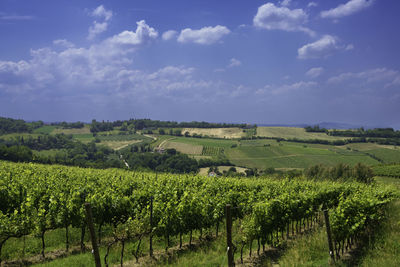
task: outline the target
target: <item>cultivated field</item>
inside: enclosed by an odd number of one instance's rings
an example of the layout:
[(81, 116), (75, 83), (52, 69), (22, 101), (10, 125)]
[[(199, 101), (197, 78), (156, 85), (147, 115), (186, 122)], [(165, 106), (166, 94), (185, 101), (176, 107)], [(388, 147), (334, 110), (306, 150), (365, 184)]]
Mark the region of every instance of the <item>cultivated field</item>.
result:
[(256, 135), (258, 136), (265, 137), (283, 138), (287, 139), (291, 138), (304, 139), (316, 139), (332, 141), (336, 140), (340, 140), (349, 139), (345, 137), (330, 136), (324, 133), (306, 132), (304, 128), (292, 127), (257, 127), (257, 131)]
[(191, 135), (195, 134), (200, 135), (213, 137), (231, 139), (240, 138), (246, 136), (246, 133), (240, 128), (185, 128), (182, 130), (182, 134), (186, 134), (184, 133), (187, 132)]
[(250, 140), (246, 141), (241, 141), (241, 145), (236, 148), (229, 149), (225, 151), (227, 157), (233, 164), (250, 168), (265, 169), (269, 167), (280, 168), (306, 168), (310, 166), (318, 164), (335, 165), (339, 163), (354, 165), (359, 162), (369, 165), (379, 164), (380, 162), (361, 152), (351, 151), (346, 149), (328, 145), (322, 145), (304, 144), (289, 142), (282, 142), (278, 143), (274, 141), (267, 140), (266, 146), (261, 146), (263, 140)]
[(296, 168), (306, 168), (313, 165), (320, 164), (324, 164), (332, 166), (341, 163), (353, 165), (359, 162), (369, 165), (377, 165), (381, 163), (387, 163), (400, 162), (400, 149), (394, 148), (394, 146), (384, 146), (375, 144), (365, 143), (350, 144), (342, 146), (338, 146), (319, 144), (308, 144), (284, 141), (280, 142), (269, 139), (240, 140), (180, 137), (161, 136), (160, 140), (156, 142), (166, 148), (174, 148), (181, 152), (194, 156), (198, 159), (206, 157), (208, 158), (223, 155), (233, 163), (238, 166), (250, 168), (265, 169), (270, 167), (287, 169)]
[(130, 145), (136, 144), (141, 142), (141, 140), (129, 140), (127, 141), (101, 141), (100, 145), (101, 144), (104, 145), (110, 148), (115, 150), (119, 150), (124, 148)]
[(90, 130), (90, 126), (89, 125), (85, 125), (83, 128), (79, 128), (67, 129), (57, 128), (55, 129), (51, 132), (49, 133), (56, 134), (60, 133), (69, 134), (91, 134)]
[(173, 141), (168, 141), (163, 144), (162, 147), (166, 149), (172, 148), (175, 149), (180, 152), (183, 153), (190, 155), (197, 155), (202, 154), (203, 148), (203, 146), (199, 145), (195, 145), (182, 143)]

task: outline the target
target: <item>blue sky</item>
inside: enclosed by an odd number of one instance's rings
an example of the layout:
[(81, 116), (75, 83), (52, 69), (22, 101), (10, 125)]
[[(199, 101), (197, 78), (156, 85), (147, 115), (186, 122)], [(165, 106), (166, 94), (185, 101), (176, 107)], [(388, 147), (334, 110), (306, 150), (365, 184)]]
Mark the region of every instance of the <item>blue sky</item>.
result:
[(216, 122), (234, 122), (294, 124), (298, 123), (339, 122), (370, 126), (388, 126), (400, 128), (400, 35), (398, 31), (400, 2), (395, 0), (290, 0), (274, 1), (242, 0), (217, 1), (213, 0), (110, 0), (106, 1), (84, 0), (0, 0), (0, 115), (28, 120), (69, 121), (111, 120), (137, 118), (184, 121), (201, 120)]

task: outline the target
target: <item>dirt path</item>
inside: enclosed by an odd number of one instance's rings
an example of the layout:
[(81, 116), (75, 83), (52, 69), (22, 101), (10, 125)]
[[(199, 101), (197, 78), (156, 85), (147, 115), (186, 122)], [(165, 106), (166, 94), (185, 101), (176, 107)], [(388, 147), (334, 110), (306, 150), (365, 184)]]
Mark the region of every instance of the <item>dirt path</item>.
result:
[(158, 149), (162, 148), (162, 147), (165, 143), (174, 139), (176, 138), (173, 137), (168, 139), (167, 139), (163, 141), (158, 145)]

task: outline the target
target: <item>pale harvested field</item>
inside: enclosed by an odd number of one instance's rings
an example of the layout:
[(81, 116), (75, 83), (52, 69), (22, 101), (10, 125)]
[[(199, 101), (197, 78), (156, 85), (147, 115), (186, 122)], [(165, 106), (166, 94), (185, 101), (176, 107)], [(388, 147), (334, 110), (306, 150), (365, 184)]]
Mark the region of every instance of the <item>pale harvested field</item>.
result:
[(336, 140), (340, 140), (349, 139), (345, 137), (330, 136), (324, 133), (322, 133), (306, 132), (304, 128), (292, 127), (257, 127), (257, 131), (256, 135), (258, 136), (267, 137), (272, 137), (277, 138), (279, 137), (289, 139), (287, 138), (309, 139), (316, 139), (332, 141)]
[(185, 128), (182, 130), (182, 134), (185, 134), (185, 132), (189, 132), (190, 135), (193, 135), (193, 133), (197, 133), (196, 134), (205, 136), (206, 135), (211, 137), (224, 138), (231, 139), (236, 138), (240, 138), (247, 135), (245, 134), (241, 128)]
[(202, 154), (203, 146), (199, 145), (195, 145), (182, 143), (176, 142), (167, 141), (162, 144), (162, 147), (165, 149), (173, 148), (182, 153), (190, 155), (200, 155)]
[(110, 148), (115, 150), (119, 150), (123, 148), (132, 144), (139, 143), (142, 141), (140, 140), (129, 140), (125, 141), (102, 141), (101, 144), (106, 146)]

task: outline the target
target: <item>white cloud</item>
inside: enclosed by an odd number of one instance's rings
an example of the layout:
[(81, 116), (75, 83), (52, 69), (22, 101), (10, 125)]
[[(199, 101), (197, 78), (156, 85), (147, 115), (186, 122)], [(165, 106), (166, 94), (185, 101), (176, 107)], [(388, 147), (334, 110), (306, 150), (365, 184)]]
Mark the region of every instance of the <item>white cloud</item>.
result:
[(301, 59), (306, 59), (326, 57), (337, 51), (344, 50), (349, 50), (347, 49), (350, 46), (346, 46), (340, 45), (338, 40), (336, 37), (329, 35), (324, 35), (322, 38), (312, 43), (307, 44), (302, 47), (298, 49), (298, 58)]
[(53, 43), (55, 45), (60, 46), (66, 48), (70, 48), (74, 47), (74, 44), (70, 42), (65, 39), (56, 39), (58, 40), (54, 40)]
[(3, 13), (2, 15), (0, 12), (0, 20), (8, 20), (12, 21), (25, 20), (32, 20), (36, 19), (36, 17), (28, 15), (8, 15)]
[(166, 41), (168, 40), (175, 39), (177, 37), (178, 33), (177, 31), (173, 30), (169, 30), (165, 32), (162, 35), (162, 39)]
[(213, 72), (223, 72), (227, 71), (223, 68), (218, 68), (213, 70), (215, 71)]
[(377, 69), (372, 69), (356, 73), (352, 72), (343, 73), (337, 76), (332, 77), (328, 79), (328, 83), (340, 83), (347, 82), (346, 83), (353, 81), (357, 84), (364, 83), (368, 84), (377, 83), (383, 84), (382, 88), (383, 87), (387, 87), (395, 85), (399, 85), (400, 75), (399, 71), (389, 69), (385, 68), (375, 68)]
[(309, 2), (307, 6), (307, 7), (311, 8), (309, 7), (315, 7), (319, 5), (315, 2)]
[(215, 43), (221, 40), (221, 38), (230, 33), (230, 31), (227, 27), (219, 25), (218, 25), (214, 27), (204, 27), (198, 30), (194, 30), (189, 28), (183, 29), (178, 37), (178, 42), (185, 43), (190, 43), (190, 42), (199, 44), (208, 45)]
[(93, 17), (99, 18), (105, 20), (101, 22), (95, 21), (92, 23), (94, 24), (89, 27), (89, 33), (87, 39), (90, 40), (94, 39), (97, 35), (101, 33), (106, 31), (108, 27), (108, 21), (112, 18), (113, 14), (111, 10), (106, 10), (103, 5), (100, 5), (89, 14)]
[(280, 1), (280, 4), (283, 6), (289, 6), (290, 5), (292, 0), (282, 0), (284, 1)]
[(353, 14), (372, 5), (374, 1), (375, 0), (351, 0), (346, 3), (340, 5), (335, 8), (328, 10), (322, 11), (319, 15), (323, 18), (329, 18), (336, 19)]
[(253, 19), (253, 25), (257, 27), (269, 30), (299, 31), (304, 32), (310, 35), (316, 35), (313, 31), (303, 25), (307, 23), (308, 15), (301, 9), (294, 9), (292, 10), (284, 6), (280, 7), (275, 6), (273, 3), (268, 3), (259, 7), (257, 13)]
[(22, 74), (30, 68), (30, 66), (28, 62), (22, 60), (18, 62), (6, 61), (0, 61), (0, 73), (10, 73), (15, 75), (19, 75)]
[(97, 35), (107, 30), (108, 24), (107, 22), (99, 23), (95, 21), (94, 21), (92, 26), (89, 27), (89, 33), (87, 39), (90, 40), (94, 39)]
[(229, 63), (228, 67), (236, 67), (241, 65), (242, 64), (241, 61), (238, 60), (234, 58), (233, 58), (231, 59), (230, 60), (230, 65)]
[(295, 83), (289, 84), (285, 84), (278, 86), (268, 85), (264, 86), (264, 88), (256, 90), (255, 94), (259, 96), (272, 95), (278, 95), (303, 91), (313, 88), (319, 84), (315, 82), (310, 82), (300, 81)]
[(137, 28), (135, 32), (129, 31), (124, 31), (120, 33), (119, 34), (105, 40), (105, 42), (114, 45), (121, 45), (134, 46), (142, 44), (148, 42), (157, 38), (158, 36), (158, 32), (153, 28), (146, 24), (145, 20), (140, 20), (142, 21), (137, 22)]
[(316, 78), (322, 74), (324, 70), (322, 67), (314, 67), (316, 68), (312, 68), (306, 72), (306, 74), (307, 76), (312, 78)]
[(291, 84), (283, 85), (279, 87), (275, 88), (270, 92), (275, 95), (280, 94), (297, 91), (302, 90), (306, 90), (316, 86), (318, 84), (315, 82), (307, 82), (302, 81)]
[(43, 48), (35, 50), (31, 50), (31, 59), (27, 61), (12, 62), (0, 61), (0, 84), (9, 88), (13, 88), (12, 83), (20, 84), (20, 88), (32, 88), (36, 90), (43, 88), (58, 88), (58, 90), (87, 90), (91, 91), (96, 90), (100, 90), (105, 87), (109, 88), (113, 88), (117, 87), (117, 74), (121, 71), (130, 69), (132, 64), (132, 59), (128, 54), (134, 52), (141, 47), (158, 36), (157, 31), (149, 26), (143, 21), (138, 21), (136, 32), (128, 31), (124, 31), (97, 44), (94, 44), (87, 48), (77, 48), (73, 46), (67, 40), (55, 40), (53, 43), (58, 46), (56, 50), (48, 48)]
[(103, 5), (101, 5), (99, 6), (91, 12), (91, 16), (95, 17), (102, 18), (106, 21), (110, 20), (112, 18), (113, 14), (111, 10), (106, 10)]

